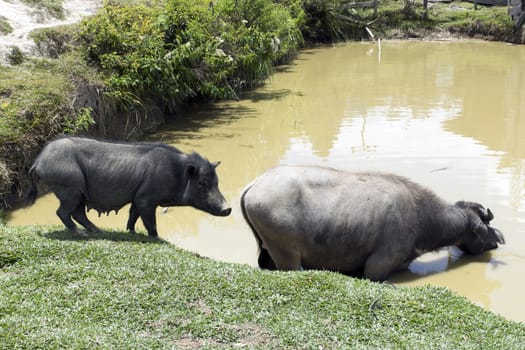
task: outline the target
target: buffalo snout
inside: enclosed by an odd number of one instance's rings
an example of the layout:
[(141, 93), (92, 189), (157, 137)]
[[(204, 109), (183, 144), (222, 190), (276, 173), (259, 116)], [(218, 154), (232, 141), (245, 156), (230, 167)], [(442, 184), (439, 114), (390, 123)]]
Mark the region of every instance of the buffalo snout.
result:
[(471, 241), (465, 241), (458, 245), (458, 247), (468, 254), (473, 255), (478, 255), (490, 250), (498, 249), (498, 244), (505, 244), (505, 240), (503, 235), (500, 230), (491, 227), (487, 225), (488, 234), (485, 240), (482, 240), (477, 237)]

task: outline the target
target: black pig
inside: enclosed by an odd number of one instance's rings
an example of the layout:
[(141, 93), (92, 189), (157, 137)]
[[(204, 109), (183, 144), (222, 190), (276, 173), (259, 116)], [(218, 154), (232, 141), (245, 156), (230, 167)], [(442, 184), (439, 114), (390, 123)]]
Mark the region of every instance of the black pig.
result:
[(37, 183), (43, 183), (61, 200), (57, 215), (69, 230), (80, 233), (72, 218), (91, 232), (99, 229), (86, 217), (86, 208), (104, 212), (117, 211), (129, 202), (131, 205), (127, 229), (134, 233), (135, 223), (140, 216), (150, 236), (157, 237), (155, 210), (157, 206), (191, 206), (217, 216), (228, 216), (231, 210), (218, 188), (218, 180), (215, 169), (219, 163), (211, 163), (196, 153), (186, 154), (173, 147), (160, 143), (139, 143), (107, 142), (89, 138), (73, 137), (61, 137), (47, 144), (37, 158), (29, 171), (32, 182), (27, 201), (34, 204), (37, 194)]

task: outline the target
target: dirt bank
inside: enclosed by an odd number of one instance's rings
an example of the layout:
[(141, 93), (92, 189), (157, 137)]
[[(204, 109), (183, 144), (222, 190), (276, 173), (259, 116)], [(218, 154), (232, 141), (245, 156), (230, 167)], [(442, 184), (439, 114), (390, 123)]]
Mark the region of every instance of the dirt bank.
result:
[[(85, 85), (78, 85), (71, 101), (72, 111), (79, 111), (84, 108), (90, 108), (94, 123), (84, 134), (90, 136), (107, 139), (120, 140), (141, 140), (146, 134), (156, 131), (159, 126), (165, 123), (166, 116), (162, 105), (153, 101), (147, 101), (141, 106), (130, 111), (120, 108), (111, 101), (104, 97), (99, 86)], [(0, 210), (7, 210), (24, 204), (25, 193), (29, 184), (28, 171), (33, 161), (45, 143), (55, 135), (25, 135), (23, 142), (15, 141), (0, 144), (0, 193), (4, 193), (0, 197)]]

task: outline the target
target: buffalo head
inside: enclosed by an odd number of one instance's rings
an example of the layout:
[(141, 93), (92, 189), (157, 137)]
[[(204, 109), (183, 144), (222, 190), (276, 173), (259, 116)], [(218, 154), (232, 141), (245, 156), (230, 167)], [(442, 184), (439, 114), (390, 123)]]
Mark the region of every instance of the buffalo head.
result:
[(465, 234), (457, 245), (462, 250), (469, 254), (475, 255), (480, 254), (488, 250), (496, 249), (498, 244), (505, 244), (504, 237), (500, 231), (490, 226), (490, 222), (494, 217), (493, 213), (487, 208), (485, 208), (480, 204), (472, 202), (459, 201), (454, 205), (464, 212), (468, 219), (468, 223)]

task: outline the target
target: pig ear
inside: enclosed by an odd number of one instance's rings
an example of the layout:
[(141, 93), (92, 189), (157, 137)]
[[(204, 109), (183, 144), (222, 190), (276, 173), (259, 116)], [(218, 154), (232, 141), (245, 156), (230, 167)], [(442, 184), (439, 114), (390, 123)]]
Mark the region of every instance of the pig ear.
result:
[(217, 168), (221, 163), (221, 161), (217, 161), (210, 164), (215, 168)]
[(187, 166), (186, 171), (189, 176), (193, 176), (197, 174), (198, 172), (198, 168), (194, 165), (191, 164)]

